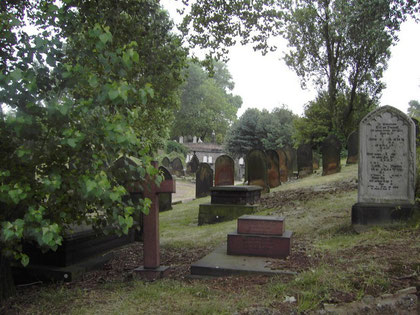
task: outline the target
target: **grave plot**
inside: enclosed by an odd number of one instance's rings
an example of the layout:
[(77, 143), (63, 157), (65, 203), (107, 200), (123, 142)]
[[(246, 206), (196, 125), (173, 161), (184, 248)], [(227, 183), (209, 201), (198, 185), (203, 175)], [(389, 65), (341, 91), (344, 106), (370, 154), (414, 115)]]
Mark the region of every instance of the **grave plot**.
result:
[(273, 216), (266, 216), (244, 215), (239, 218), (237, 222), (237, 231), (227, 235), (227, 244), (223, 244), (214, 251), (192, 265), (190, 270), (192, 275), (221, 276), (246, 273), (277, 274), (294, 274), (286, 270), (272, 270), (268, 264), (266, 258), (285, 258), (289, 256), (291, 251), (291, 244), (292, 232), (284, 230), (284, 218)]

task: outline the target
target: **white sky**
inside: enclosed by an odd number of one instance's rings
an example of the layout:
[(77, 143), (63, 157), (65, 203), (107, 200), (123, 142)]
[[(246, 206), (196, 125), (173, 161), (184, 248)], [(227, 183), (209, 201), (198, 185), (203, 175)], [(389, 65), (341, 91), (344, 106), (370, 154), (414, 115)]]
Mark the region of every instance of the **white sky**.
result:
[[(276, 52), (262, 56), (260, 52), (254, 52), (251, 46), (236, 46), (231, 49), (229, 56), (228, 68), (236, 85), (233, 93), (242, 96), (243, 104), (238, 113), (238, 117), (248, 108), (255, 108), (271, 110), (284, 104), (295, 113), (301, 115), (303, 114), (304, 104), (316, 97), (316, 89), (301, 90), (300, 82), (295, 72), (288, 68), (281, 58), (287, 44), (285, 40), (280, 40), (281, 46)], [(420, 25), (412, 21), (408, 21), (402, 25), (399, 36), (401, 41), (391, 48), (391, 57), (388, 63), (388, 68), (384, 74), (383, 80), (387, 87), (383, 92), (380, 105), (390, 105), (396, 107), (406, 113), (409, 100), (420, 100)], [(175, 8), (181, 6), (175, 0), (161, 0), (162, 4), (176, 21), (180, 21)]]

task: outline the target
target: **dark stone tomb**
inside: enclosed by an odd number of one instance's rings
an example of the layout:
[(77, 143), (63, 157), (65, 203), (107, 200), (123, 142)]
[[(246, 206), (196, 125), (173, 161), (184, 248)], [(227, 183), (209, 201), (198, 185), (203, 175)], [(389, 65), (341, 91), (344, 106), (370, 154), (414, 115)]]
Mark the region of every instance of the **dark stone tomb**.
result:
[[(172, 193), (170, 192), (165, 192), (167, 193), (162, 193), (158, 194), (159, 202), (159, 212), (170, 210), (172, 210)], [(159, 166), (159, 171), (163, 176), (163, 180), (173, 180), (172, 176), (167, 168), (163, 166)]]
[(359, 135), (357, 130), (351, 133), (348, 137), (347, 142), (347, 150), (348, 152), (346, 164), (354, 164), (358, 163), (359, 151)]
[(172, 174), (178, 177), (185, 176), (184, 168), (182, 162), (179, 158), (175, 158), (171, 163)]

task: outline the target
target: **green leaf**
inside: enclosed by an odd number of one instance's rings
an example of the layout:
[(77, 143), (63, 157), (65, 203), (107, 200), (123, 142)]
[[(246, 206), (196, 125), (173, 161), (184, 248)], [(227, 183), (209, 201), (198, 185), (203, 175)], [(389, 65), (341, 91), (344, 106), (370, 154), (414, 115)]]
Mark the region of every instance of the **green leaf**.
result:
[(21, 79), (22, 77), (22, 71), (20, 69), (16, 69), (12, 72), (11, 72), (10, 76), (15, 80), (17, 81)]
[(112, 90), (109, 90), (108, 95), (110, 99), (111, 100), (115, 100), (119, 95), (119, 91), (114, 89), (110, 89)]
[(67, 139), (67, 144), (73, 148), (75, 148), (77, 144), (76, 143), (76, 139), (70, 138), (71, 139)]
[(54, 57), (49, 54), (50, 55), (47, 55), (46, 61), (49, 66), (54, 67), (55, 67), (56, 63), (56, 61)]
[(94, 88), (96, 88), (98, 85), (98, 80), (96, 76), (93, 76), (89, 78), (89, 85)]
[(139, 54), (135, 51), (133, 51), (132, 59), (134, 61), (132, 62), (139, 63)]
[(25, 254), (21, 254), (21, 263), (25, 268), (29, 263), (29, 257)]

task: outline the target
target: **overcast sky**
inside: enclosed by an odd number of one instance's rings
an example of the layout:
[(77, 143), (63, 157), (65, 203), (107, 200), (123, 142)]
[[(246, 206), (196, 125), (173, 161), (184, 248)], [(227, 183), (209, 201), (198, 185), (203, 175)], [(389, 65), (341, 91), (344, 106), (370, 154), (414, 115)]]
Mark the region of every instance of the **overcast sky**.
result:
[[(255, 107), (261, 109), (271, 110), (284, 104), (296, 114), (302, 115), (305, 103), (315, 98), (316, 94), (315, 89), (302, 90), (297, 76), (294, 71), (290, 70), (281, 59), (286, 48), (287, 42), (279, 39), (280, 48), (277, 52), (263, 56), (258, 52), (254, 52), (250, 46), (237, 46), (231, 49), (229, 56), (228, 68), (235, 84), (234, 94), (240, 95), (244, 102), (238, 113), (238, 117), (248, 108)], [(420, 100), (420, 25), (410, 21), (403, 24), (399, 35), (400, 41), (391, 48), (391, 57), (388, 64), (388, 68), (385, 73), (383, 79), (387, 87), (383, 92), (380, 105), (390, 105), (396, 107), (406, 113), (409, 100)], [(172, 0), (162, 0), (162, 4), (169, 12), (175, 21), (179, 21), (175, 7), (180, 4)]]

